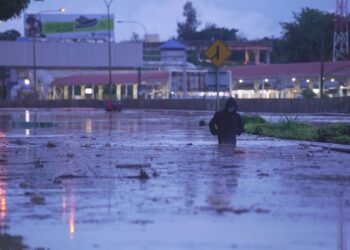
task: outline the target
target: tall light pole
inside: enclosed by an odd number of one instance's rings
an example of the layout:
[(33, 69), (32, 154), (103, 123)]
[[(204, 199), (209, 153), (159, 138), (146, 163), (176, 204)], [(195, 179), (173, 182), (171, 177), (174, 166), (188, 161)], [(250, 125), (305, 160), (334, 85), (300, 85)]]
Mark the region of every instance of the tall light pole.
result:
[[(38, 35), (33, 27), (29, 32), (30, 37), (32, 38), (33, 64), (33, 72), (34, 90), (34, 99), (37, 100), (39, 96), (38, 97), (37, 84), (37, 72), (36, 51), (36, 39)], [(41, 14), (46, 13), (65, 12), (66, 9), (65, 8), (61, 8), (57, 10), (47, 10), (41, 11), (35, 14), (31, 14), (31, 15), (40, 17), (39, 18), (40, 23), (41, 21)], [(40, 31), (40, 33), (43, 31), (40, 29), (39, 33)], [(42, 35), (40, 34), (39, 34), (40, 37)]]
[(142, 27), (142, 28), (144, 32), (144, 41), (146, 38), (147, 33), (148, 33), (146, 28), (145, 25), (144, 26), (141, 22), (135, 21), (123, 20), (119, 20), (115, 22), (120, 23), (125, 23), (136, 24)]
[(108, 33), (108, 62), (109, 80), (109, 98), (111, 102), (112, 100), (112, 68), (111, 70), (112, 65), (111, 48), (111, 32), (110, 11), (110, 7), (114, 0), (103, 0), (107, 8), (107, 23)]
[[(146, 38), (146, 36), (148, 32), (147, 33), (147, 28), (142, 23), (137, 21), (123, 20), (119, 20), (116, 22), (121, 24), (124, 23), (136, 24), (140, 26), (141, 26), (144, 31), (144, 38), (143, 45), (144, 45)], [(138, 67), (138, 89), (140, 88), (141, 84), (141, 74), (142, 68), (140, 67)], [(144, 50), (144, 47), (143, 48)]]

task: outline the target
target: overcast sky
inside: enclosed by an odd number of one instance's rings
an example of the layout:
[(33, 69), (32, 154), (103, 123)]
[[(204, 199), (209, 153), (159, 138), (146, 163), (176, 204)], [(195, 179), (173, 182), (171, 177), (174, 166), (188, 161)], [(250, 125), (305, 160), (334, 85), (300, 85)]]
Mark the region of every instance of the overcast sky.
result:
[[(279, 36), (281, 31), (279, 23), (293, 20), (293, 12), (298, 12), (302, 7), (316, 8), (323, 11), (334, 12), (335, 8), (335, 0), (191, 0), (198, 12), (198, 18), (202, 23), (202, 27), (206, 22), (211, 22), (229, 28), (237, 28), (241, 34), (250, 39), (260, 38), (266, 36)], [(114, 0), (111, 8), (116, 20), (129, 20), (138, 21), (142, 23), (147, 27), (148, 33), (158, 33), (163, 41), (164, 40), (176, 35), (176, 23), (183, 20), (182, 11), (183, 6), (186, 0)], [(45, 10), (57, 9), (65, 6), (67, 14), (101, 14), (106, 13), (106, 8), (103, 0), (62, 0), (58, 1), (46, 0), (44, 2), (32, 3), (26, 12), (33, 13)], [(130, 39), (132, 32), (143, 34), (143, 30), (140, 26), (133, 24), (117, 24), (115, 28), (116, 41)], [(0, 32), (13, 28), (18, 30), (23, 34), (23, 18), (4, 23), (0, 23)]]

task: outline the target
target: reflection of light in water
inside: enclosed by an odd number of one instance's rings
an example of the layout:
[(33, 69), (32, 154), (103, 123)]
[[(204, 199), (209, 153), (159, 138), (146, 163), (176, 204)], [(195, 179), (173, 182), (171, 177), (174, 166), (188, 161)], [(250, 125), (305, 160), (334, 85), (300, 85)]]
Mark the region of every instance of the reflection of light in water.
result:
[(88, 118), (90, 119), (86, 119), (85, 128), (85, 132), (88, 133), (92, 133), (92, 119)]
[(63, 221), (66, 221), (66, 217), (67, 209), (69, 210), (69, 217), (68, 221), (69, 229), (69, 233), (70, 239), (74, 239), (75, 229), (75, 204), (74, 193), (71, 191), (69, 191), (69, 202), (67, 205), (67, 192), (64, 193), (62, 199), (62, 205), (61, 203), (62, 209), (62, 215)]
[(29, 110), (25, 110), (25, 122), (30, 122), (30, 111)]
[(69, 222), (69, 226), (70, 238), (72, 239), (74, 238), (75, 228), (75, 206), (74, 195), (75, 194), (71, 193), (70, 200), (70, 209)]
[[(30, 122), (30, 111), (29, 110), (25, 110), (25, 122)], [(25, 135), (28, 136), (30, 135), (30, 129), (25, 129)]]
[(6, 191), (4, 183), (0, 183), (0, 228), (3, 228), (5, 226), (6, 222), (7, 207), (6, 200)]

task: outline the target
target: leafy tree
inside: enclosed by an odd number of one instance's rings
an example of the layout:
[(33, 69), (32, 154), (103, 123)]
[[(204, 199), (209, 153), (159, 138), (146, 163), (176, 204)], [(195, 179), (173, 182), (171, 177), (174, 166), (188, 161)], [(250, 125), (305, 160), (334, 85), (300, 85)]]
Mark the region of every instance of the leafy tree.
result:
[(142, 40), (139, 35), (138, 33), (133, 32), (130, 38), (130, 41), (135, 42), (140, 42)]
[(322, 35), (324, 36), (324, 42), (325, 60), (331, 60), (332, 58), (334, 24), (334, 14), (326, 13), (316, 9), (303, 8), (300, 13), (294, 13), (294, 20), (291, 22), (286, 22), (281, 24), (283, 31), (282, 39), (274, 39), (274, 48), (275, 52), (274, 57), (274, 62), (302, 62), (321, 61)]
[(223, 27), (219, 27), (215, 24), (211, 23), (207, 23), (204, 29), (200, 30), (197, 34), (197, 39), (200, 40), (213, 40), (217, 39), (226, 40), (237, 40), (237, 34), (238, 30), (233, 28), (231, 29)]
[(0, 40), (15, 40), (22, 35), (16, 30), (9, 30), (7, 31), (6, 31), (2, 33), (0, 31)]
[(302, 92), (302, 96), (307, 99), (311, 99), (315, 97), (316, 97), (316, 95), (313, 91), (312, 89), (308, 88), (304, 89)]
[(178, 39), (181, 40), (194, 40), (196, 39), (196, 35), (197, 29), (200, 24), (200, 23), (197, 19), (197, 11), (194, 7), (191, 1), (187, 1), (184, 6), (183, 9), (183, 16), (185, 17), (185, 21), (183, 22), (178, 22), (177, 25)]
[(30, 0), (0, 0), (0, 20), (2, 21), (6, 21), (12, 18), (20, 17), (21, 13), (27, 8), (30, 2)]

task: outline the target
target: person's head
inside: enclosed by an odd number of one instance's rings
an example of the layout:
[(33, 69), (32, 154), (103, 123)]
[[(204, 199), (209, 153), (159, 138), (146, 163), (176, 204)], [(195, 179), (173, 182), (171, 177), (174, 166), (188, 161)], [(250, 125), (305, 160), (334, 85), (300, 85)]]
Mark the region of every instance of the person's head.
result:
[(227, 101), (226, 103), (225, 110), (230, 113), (236, 112), (237, 110), (237, 105), (236, 100), (232, 97), (230, 97)]

